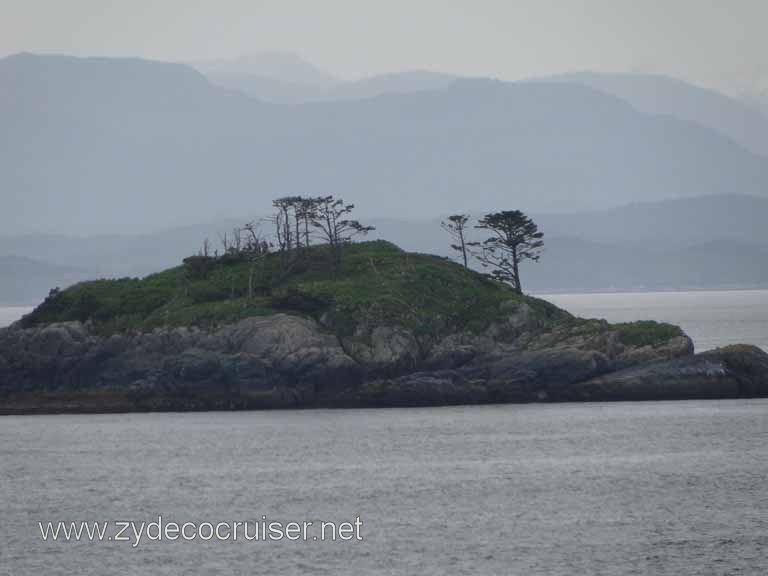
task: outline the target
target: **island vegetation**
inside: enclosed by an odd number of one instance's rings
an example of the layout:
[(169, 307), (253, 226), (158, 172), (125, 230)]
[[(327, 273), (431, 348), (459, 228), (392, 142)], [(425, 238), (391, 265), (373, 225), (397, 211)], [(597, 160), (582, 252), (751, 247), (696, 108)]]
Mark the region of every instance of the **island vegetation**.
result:
[[(220, 236), (219, 246), (213, 250), (207, 239), (197, 255), (186, 258), (181, 265), (143, 278), (103, 279), (79, 283), (64, 290), (54, 289), (46, 300), (20, 321), (23, 327), (73, 321), (90, 324), (101, 334), (166, 327), (195, 326), (209, 329), (249, 317), (285, 313), (314, 319), (341, 336), (352, 334), (358, 325), (394, 325), (403, 327), (420, 336), (436, 336), (464, 331), (480, 333), (498, 317), (500, 304), (525, 303), (543, 322), (585, 322), (543, 300), (521, 294), (519, 263), (526, 258), (536, 259), (543, 243), (535, 224), (518, 210), (485, 215), (476, 227), (494, 231), (485, 242), (468, 242), (462, 231), (470, 220), (469, 215), (452, 216), (449, 220), (462, 240), (462, 266), (439, 256), (406, 252), (390, 242), (381, 240), (354, 243), (353, 239), (374, 229), (350, 218), (354, 206), (331, 196), (309, 199), (298, 196), (275, 199), (275, 214), (257, 223), (249, 223)], [(653, 322), (637, 322), (617, 325), (618, 330), (634, 341), (653, 345), (683, 333), (677, 327)], [(485, 275), (466, 265), (467, 251), (478, 248), (471, 253), (494, 272)]]
[(45, 301), (12, 327), (0, 331), (0, 412), (166, 410), (332, 406), (401, 406), (493, 402), (720, 397), (768, 394), (768, 357), (759, 350), (741, 347), (694, 356), (692, 342), (679, 327), (648, 321), (612, 325), (601, 319), (579, 319), (543, 300), (523, 294), (519, 264), (540, 258), (544, 236), (525, 214), (512, 210), (486, 214), (473, 227), (489, 237), (469, 240), (470, 215), (453, 215), (444, 222), (459, 260), (405, 251), (386, 240), (360, 241), (372, 228), (351, 217), (355, 206), (330, 196), (316, 198), (288, 197), (274, 200), (275, 215), (222, 234), (216, 247), (204, 240), (202, 248), (177, 266), (145, 277), (95, 280), (52, 291)]

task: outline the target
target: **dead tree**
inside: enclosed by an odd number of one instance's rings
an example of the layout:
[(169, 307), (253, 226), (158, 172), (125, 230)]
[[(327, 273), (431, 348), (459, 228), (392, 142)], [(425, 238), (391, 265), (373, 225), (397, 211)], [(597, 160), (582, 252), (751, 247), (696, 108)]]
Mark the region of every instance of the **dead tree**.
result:
[(209, 257), (210, 249), (210, 243), (208, 238), (205, 238), (201, 249), (199, 252), (199, 256), (201, 256), (207, 258)]
[(293, 229), (291, 220), (291, 216), (296, 197), (284, 197), (273, 200), (273, 207), (277, 209), (276, 214), (271, 219), (275, 227), (275, 231), (278, 244), (281, 251), (288, 251), (292, 249), (294, 244)]
[[(249, 223), (244, 226), (242, 231), (245, 235), (242, 248), (250, 263), (248, 281), (248, 290), (247, 295), (249, 299), (254, 298), (255, 278), (257, 270), (260, 266), (264, 277), (267, 264), (267, 257), (270, 251), (270, 244), (261, 236), (258, 225), (254, 223)], [(267, 282), (266, 289), (270, 290), (269, 282)]]
[(299, 237), (300, 229), (304, 237), (304, 246), (309, 248), (311, 234), (310, 232), (312, 225), (311, 223), (316, 211), (316, 200), (312, 198), (308, 198), (298, 197), (296, 206), (295, 207), (297, 237)]
[(449, 246), (454, 250), (460, 253), (462, 258), (464, 267), (468, 269), (468, 255), (466, 233), (467, 225), (471, 216), (465, 214), (450, 215), (448, 219), (441, 222), (441, 227), (449, 233), (454, 242)]
[(343, 246), (351, 241), (356, 235), (364, 235), (376, 229), (372, 226), (364, 226), (360, 222), (349, 217), (354, 208), (354, 204), (345, 204), (341, 198), (337, 199), (332, 196), (314, 198), (314, 212), (311, 217), (311, 224), (318, 232), (322, 239), (326, 241), (330, 247), (335, 269), (341, 262)]

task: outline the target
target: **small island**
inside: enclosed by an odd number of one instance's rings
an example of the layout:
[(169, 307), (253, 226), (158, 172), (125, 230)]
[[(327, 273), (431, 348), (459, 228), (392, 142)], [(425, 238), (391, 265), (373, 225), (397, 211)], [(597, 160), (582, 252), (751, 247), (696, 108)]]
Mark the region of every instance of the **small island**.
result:
[[(146, 277), (90, 281), (55, 291), (31, 313), (0, 333), (0, 414), (80, 412), (165, 411), (330, 407), (379, 407), (528, 402), (651, 400), (768, 396), (768, 354), (753, 346), (733, 346), (695, 355), (692, 342), (677, 326), (647, 321), (619, 324), (575, 317), (545, 301), (522, 294), (518, 285), (439, 256), (406, 252), (386, 240), (351, 243), (351, 235), (369, 230), (343, 213), (326, 229), (325, 242), (310, 243), (309, 227), (316, 214), (305, 217), (296, 204), (281, 208), (274, 222), (281, 245), (275, 250), (250, 226), (222, 239), (223, 253), (211, 254), (208, 245), (178, 266)], [(351, 208), (328, 198), (335, 210)]]

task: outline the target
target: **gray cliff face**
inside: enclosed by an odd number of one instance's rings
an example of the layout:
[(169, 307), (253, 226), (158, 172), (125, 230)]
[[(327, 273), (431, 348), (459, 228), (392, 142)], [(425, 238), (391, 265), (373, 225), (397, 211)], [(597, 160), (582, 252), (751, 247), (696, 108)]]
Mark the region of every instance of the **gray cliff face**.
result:
[(115, 334), (105, 338), (94, 334), (89, 327), (77, 322), (56, 324), (30, 329), (11, 328), (0, 332), (0, 359), (0, 390), (50, 390), (125, 387), (166, 390), (182, 387), (221, 387), (231, 390), (268, 390), (281, 386), (293, 388), (331, 385), (336, 379), (359, 379), (360, 367), (342, 348), (334, 336), (322, 333), (311, 320), (281, 314), (275, 316), (249, 318), (212, 332), (183, 327), (157, 330), (147, 333)]
[(688, 356), (665, 362), (654, 362), (643, 364), (578, 383), (563, 393), (562, 400), (588, 400), (592, 399), (609, 400), (683, 399), (692, 398), (726, 398), (764, 396), (768, 394), (768, 355), (756, 347), (740, 345), (727, 347), (693, 356)]
[(429, 342), (399, 327), (364, 328), (341, 340), (311, 320), (283, 314), (251, 318), (211, 331), (185, 327), (101, 336), (88, 325), (75, 322), (25, 329), (15, 326), (0, 331), (0, 412), (241, 408), (323, 406), (391, 406), (489, 402), (516, 402), (578, 400), (605, 400), (763, 395), (768, 393), (768, 355), (749, 346), (693, 356), (691, 339), (680, 335), (656, 346), (628, 346), (608, 323), (597, 321), (544, 325), (525, 303), (503, 309), (503, 319), (491, 325), (485, 334), (457, 333)]
[(485, 367), (465, 367), (460, 369), (419, 372), (392, 379), (367, 382), (357, 388), (348, 388), (343, 399), (350, 405), (383, 405), (396, 406), (465, 403), (597, 401), (620, 401), (768, 397), (768, 354), (753, 346), (737, 346), (669, 360), (659, 360), (612, 372), (611, 367), (599, 353), (570, 350), (545, 352), (521, 353), (502, 362)]

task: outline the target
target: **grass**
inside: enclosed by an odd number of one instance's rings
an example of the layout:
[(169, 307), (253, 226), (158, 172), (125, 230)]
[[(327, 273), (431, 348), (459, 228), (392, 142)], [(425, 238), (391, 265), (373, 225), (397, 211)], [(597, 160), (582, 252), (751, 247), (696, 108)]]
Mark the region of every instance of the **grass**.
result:
[[(340, 336), (350, 336), (359, 326), (397, 325), (410, 330), (419, 337), (430, 338), (458, 331), (481, 333), (498, 317), (504, 302), (525, 302), (544, 325), (566, 322), (571, 328), (570, 333), (590, 334), (604, 329), (604, 324), (596, 320), (577, 319), (546, 301), (516, 294), (510, 287), (444, 258), (431, 255), (406, 252), (385, 240), (346, 245), (341, 264), (336, 269), (326, 246), (317, 246), (287, 255), (273, 254), (255, 265), (240, 257), (226, 256), (217, 258), (193, 257), (185, 260), (184, 264), (141, 279), (127, 278), (84, 282), (54, 293), (21, 321), (24, 327), (63, 321), (91, 322), (102, 334), (177, 326), (214, 327), (249, 317), (285, 313), (314, 318)], [(651, 321), (614, 324), (623, 344), (631, 346), (656, 346), (684, 333), (678, 327)], [(254, 293), (249, 297), (249, 278), (253, 272)]]
[(614, 324), (613, 326), (619, 334), (621, 340), (625, 345), (634, 346), (657, 346), (666, 342), (670, 339), (675, 337), (684, 335), (683, 331), (678, 327), (673, 325), (651, 321), (636, 321), (634, 322), (622, 323)]
[[(401, 325), (420, 335), (440, 334), (457, 330), (481, 331), (498, 315), (501, 303), (507, 301), (526, 301), (542, 319), (555, 320), (567, 314), (547, 302), (519, 295), (507, 286), (446, 259), (430, 255), (405, 252), (389, 242), (375, 241), (348, 245), (339, 268), (334, 267), (327, 247), (319, 246), (288, 255), (272, 254), (256, 266), (240, 257), (190, 258), (183, 265), (140, 279), (129, 278), (84, 282), (55, 293), (21, 321), (24, 326), (66, 321), (91, 321), (100, 331), (150, 330), (156, 327), (190, 325), (211, 327), (251, 316), (267, 315), (282, 312), (320, 319), (339, 334), (350, 334), (360, 325)], [(249, 275), (254, 272), (254, 295), (248, 298)]]

